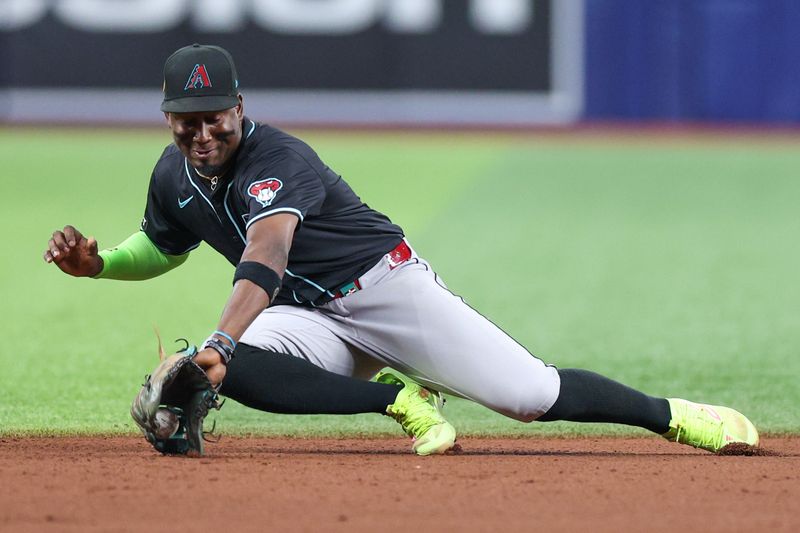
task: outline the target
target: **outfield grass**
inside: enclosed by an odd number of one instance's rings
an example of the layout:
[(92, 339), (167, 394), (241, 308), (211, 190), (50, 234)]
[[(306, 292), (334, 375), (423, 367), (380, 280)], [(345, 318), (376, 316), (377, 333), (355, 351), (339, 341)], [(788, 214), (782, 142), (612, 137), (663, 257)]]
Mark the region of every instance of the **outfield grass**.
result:
[[(559, 366), (593, 369), (656, 395), (672, 395), (731, 405), (746, 412), (762, 430), (774, 433), (800, 432), (798, 377), (800, 373), (800, 252), (796, 243), (800, 232), (800, 153), (795, 139), (714, 138), (662, 139), (657, 137), (513, 136), (302, 132), (325, 160), (349, 181), (365, 201), (403, 226), (415, 247), (432, 262), (449, 286), (541, 357)], [(0, 130), (0, 159), (2, 166), (4, 248), (0, 280), (4, 305), (0, 434), (127, 433), (136, 430), (126, 411), (144, 376), (158, 362), (152, 325), (157, 323), (166, 338), (185, 337), (199, 343), (216, 322), (229, 289), (232, 268), (204, 245), (184, 266), (156, 280), (130, 283), (71, 279), (40, 259), (50, 233), (68, 222), (97, 237), (102, 247), (114, 245), (139, 227), (151, 167), (169, 139), (166, 131)], [(266, 415), (229, 402), (216, 417), (223, 433), (314, 435), (399, 434), (393, 422), (378, 416), (332, 417)], [(519, 424), (464, 401), (450, 401), (447, 414), (463, 434), (584, 434), (645, 432), (595, 425)]]

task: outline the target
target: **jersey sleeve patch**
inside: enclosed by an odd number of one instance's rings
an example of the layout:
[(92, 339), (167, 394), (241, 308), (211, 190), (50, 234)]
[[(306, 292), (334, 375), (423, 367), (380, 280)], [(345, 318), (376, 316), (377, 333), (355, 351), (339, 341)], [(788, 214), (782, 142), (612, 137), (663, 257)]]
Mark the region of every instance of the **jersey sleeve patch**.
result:
[(256, 200), (263, 207), (269, 207), (275, 199), (278, 193), (283, 187), (282, 181), (274, 177), (270, 177), (253, 182), (247, 189), (248, 195)]

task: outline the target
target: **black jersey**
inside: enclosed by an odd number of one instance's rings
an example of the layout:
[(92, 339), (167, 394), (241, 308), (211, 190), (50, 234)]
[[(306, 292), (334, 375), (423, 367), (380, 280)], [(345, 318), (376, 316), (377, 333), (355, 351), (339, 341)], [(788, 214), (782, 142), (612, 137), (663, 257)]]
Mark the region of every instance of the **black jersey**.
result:
[(205, 241), (236, 266), (245, 248), (247, 230), (251, 224), (276, 213), (291, 213), (299, 218), (281, 288), (274, 304), (318, 305), (331, 299), (336, 290), (362, 275), (403, 239), (402, 230), (385, 216), (364, 204), (344, 180), (323, 163), (307, 144), (280, 130), (244, 118), (242, 141), (231, 166), (213, 190), (208, 180), (200, 177), (174, 144), (167, 147), (156, 165), (151, 178), (142, 229), (161, 251), (170, 255), (183, 255)]

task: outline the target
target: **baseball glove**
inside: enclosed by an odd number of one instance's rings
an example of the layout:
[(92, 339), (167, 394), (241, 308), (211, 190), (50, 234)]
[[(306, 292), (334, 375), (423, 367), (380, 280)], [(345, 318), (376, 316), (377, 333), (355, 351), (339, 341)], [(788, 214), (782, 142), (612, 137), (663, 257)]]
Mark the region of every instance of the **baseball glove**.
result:
[(161, 363), (146, 380), (133, 402), (131, 409), (131, 415), (144, 434), (145, 438), (162, 454), (203, 455), (203, 422), (210, 409), (219, 409), (222, 405), (204, 370), (192, 360), (198, 349), (187, 344), (184, 349), (166, 358), (159, 339), (159, 352)]

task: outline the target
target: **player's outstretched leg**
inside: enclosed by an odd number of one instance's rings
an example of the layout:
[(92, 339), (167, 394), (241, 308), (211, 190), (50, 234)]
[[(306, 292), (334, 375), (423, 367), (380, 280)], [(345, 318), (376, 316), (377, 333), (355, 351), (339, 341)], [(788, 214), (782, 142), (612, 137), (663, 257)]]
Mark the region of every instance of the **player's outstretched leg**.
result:
[(440, 414), (441, 400), (439, 394), (428, 390), (405, 376), (386, 373), (373, 382), (339, 375), (320, 368), (303, 359), (289, 355), (272, 352), (240, 343), (230, 364), (220, 390), (221, 394), (249, 407), (268, 412), (286, 414), (356, 414), (372, 412), (390, 416), (399, 422), (406, 433), (414, 438), (413, 450), (420, 455), (443, 453), (454, 446), (455, 430)]
[(542, 421), (553, 421), (558, 420), (582, 422), (616, 423), (642, 427), (661, 435), (666, 439), (717, 453), (724, 453), (729, 450), (744, 453), (743, 447), (756, 447), (759, 442), (758, 432), (754, 426), (744, 415), (730, 408), (695, 403), (680, 399), (655, 398), (590, 371), (575, 369), (558, 369), (561, 380), (559, 395), (551, 409), (537, 420)]

